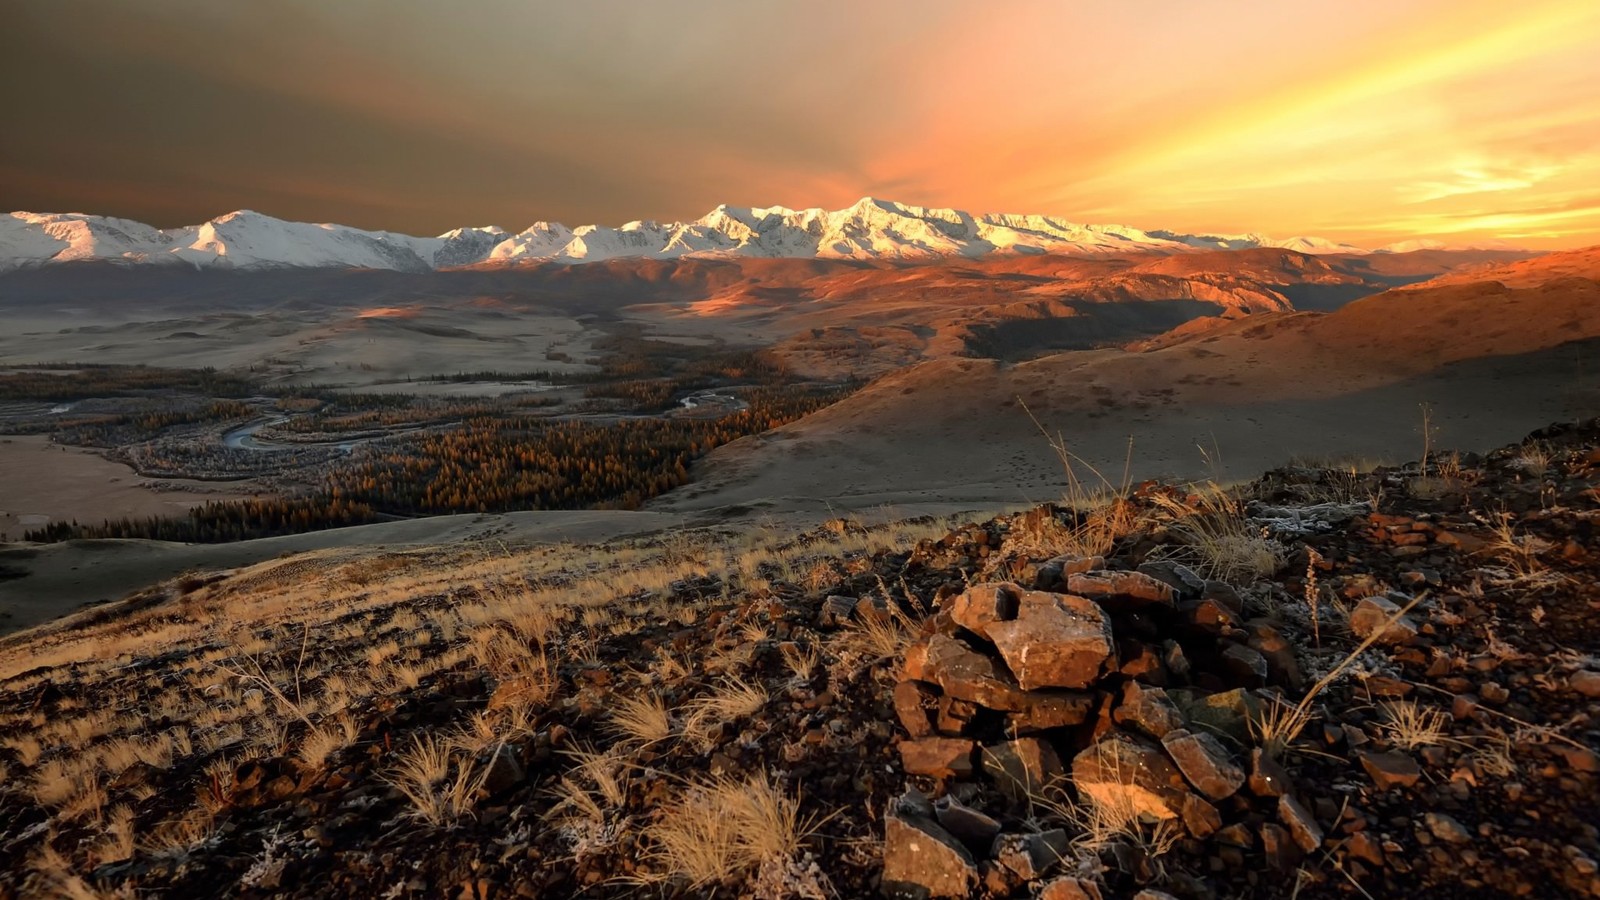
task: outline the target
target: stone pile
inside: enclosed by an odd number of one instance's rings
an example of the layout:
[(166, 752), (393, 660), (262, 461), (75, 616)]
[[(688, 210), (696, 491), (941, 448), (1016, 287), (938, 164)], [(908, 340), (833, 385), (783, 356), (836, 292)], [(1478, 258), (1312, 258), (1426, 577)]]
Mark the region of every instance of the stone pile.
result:
[(1093, 804), (1151, 823), (1165, 820), (1192, 839), (1216, 841), (1224, 859), (1259, 844), (1276, 865), (1288, 868), (1323, 844), (1323, 828), (1297, 797), (1284, 770), (1252, 743), (1250, 721), (1267, 686), (1299, 690), (1304, 682), (1289, 644), (1268, 621), (1248, 619), (1237, 591), (1171, 561), (1151, 561), (1134, 570), (1110, 570), (1103, 559), (1062, 556), (1028, 568), (1031, 583), (979, 583), (944, 599), (906, 655), (892, 699), (906, 738), (898, 745), (904, 770), (917, 783), (887, 814), (883, 892), (893, 897), (1007, 896), (1024, 891), (1051, 898), (1099, 897), (1094, 881), (1080, 879), (1065, 830), (1037, 830), (1038, 811)]

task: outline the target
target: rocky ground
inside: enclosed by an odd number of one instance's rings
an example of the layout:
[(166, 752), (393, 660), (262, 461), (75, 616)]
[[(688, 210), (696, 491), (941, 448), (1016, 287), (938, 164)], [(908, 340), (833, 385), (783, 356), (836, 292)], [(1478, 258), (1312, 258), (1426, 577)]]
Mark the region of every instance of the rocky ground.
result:
[[(700, 545), (668, 546), (677, 578), (619, 593), (591, 589), (575, 569), (537, 575), (564, 590), (565, 606), (473, 600), (485, 615), (466, 623), (470, 584), (400, 594), (324, 627), (217, 630), (230, 605), (262, 588), (246, 574), (172, 587), (139, 614), (157, 640), (136, 654), (12, 642), (0, 691), (0, 896), (766, 897), (1225, 898), (1600, 896), (1600, 638), (1590, 623), (1599, 606), (1600, 422), (1546, 429), (1485, 458), (1434, 454), (1425, 463), (1365, 473), (1324, 467), (1282, 468), (1234, 491), (1145, 484), (1088, 513), (1054, 505), (880, 547), (843, 520), (740, 567), (693, 561)], [(417, 664), (315, 707), (306, 698), (348, 684), (352, 652), (373, 668), (406, 658)], [(131, 698), (126, 724), (69, 728), (112, 698)], [(275, 578), (330, 578), (313, 560)], [(391, 653), (380, 642), (402, 632), (420, 637)], [(258, 713), (207, 725), (229, 705)], [(238, 740), (208, 737), (243, 721)], [(384, 585), (375, 562), (360, 577)]]

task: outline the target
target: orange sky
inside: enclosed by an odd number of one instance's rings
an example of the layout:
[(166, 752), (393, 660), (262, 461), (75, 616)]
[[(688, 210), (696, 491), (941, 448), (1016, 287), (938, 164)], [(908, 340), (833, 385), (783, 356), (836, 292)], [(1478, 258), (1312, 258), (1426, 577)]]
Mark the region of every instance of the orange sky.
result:
[(424, 233), (470, 223), (522, 228), (538, 218), (578, 223), (695, 217), (718, 203), (840, 207), (866, 194), (916, 203), (1183, 230), (1311, 234), (1369, 244), (1426, 236), (1460, 243), (1496, 237), (1536, 248), (1600, 243), (1600, 0), (1346, 0), (1336, 3), (1251, 0), (876, 0), (870, 3), (484, 0), (467, 6), (420, 0), (254, 0), (250, 3), (11, 0), (0, 44), (9, 139), (0, 143), (0, 207), (103, 212), (173, 226), (245, 206), (280, 216)]

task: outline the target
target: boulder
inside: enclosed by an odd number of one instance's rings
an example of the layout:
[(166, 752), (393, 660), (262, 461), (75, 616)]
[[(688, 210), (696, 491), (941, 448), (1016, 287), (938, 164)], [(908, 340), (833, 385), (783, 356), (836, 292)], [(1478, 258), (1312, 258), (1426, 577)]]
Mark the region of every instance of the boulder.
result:
[[(1023, 694), (1009, 674), (999, 668), (993, 660), (951, 637), (935, 633), (927, 640), (920, 667), (921, 679), (938, 685), (946, 696), (971, 702), (986, 708), (1004, 711), (1019, 711), (1027, 707)], [(907, 675), (912, 678), (919, 677), (911, 674), (908, 664)]]
[(1108, 665), (1115, 666), (1115, 652), (1110, 622), (1098, 606), (1083, 597), (1032, 591), (1020, 594), (1016, 618), (1010, 621), (988, 624), (988, 634), (1022, 689), (1058, 688), (1079, 689), (1092, 685)]
[(1080, 725), (1086, 721), (1095, 709), (1096, 695), (1090, 692), (1059, 690), (1028, 691), (1025, 696), (1026, 709), (1007, 714), (1008, 733), (1020, 736), (1032, 735), (1049, 729)]
[(1160, 749), (1123, 733), (1115, 731), (1076, 755), (1072, 763), (1072, 777), (1074, 785), (1080, 794), (1110, 810), (1161, 819), (1172, 819), (1181, 815), (1185, 799), (1189, 794), (1183, 776)]
[(958, 625), (989, 640), (988, 628), (993, 623), (1014, 620), (1017, 615), (1019, 598), (1024, 591), (1019, 585), (1007, 582), (998, 582), (974, 585), (953, 599), (948, 606), (951, 617)]
[(1236, 793), (1246, 780), (1243, 770), (1233, 762), (1227, 750), (1216, 737), (1208, 733), (1195, 733), (1180, 729), (1168, 733), (1162, 740), (1163, 746), (1186, 778), (1200, 793), (1213, 800), (1223, 799)]
[(934, 729), (931, 713), (937, 702), (937, 691), (930, 685), (921, 682), (905, 680), (896, 684), (892, 696), (895, 709), (903, 728), (913, 739), (931, 736)]
[(887, 815), (883, 855), (882, 891), (886, 897), (925, 900), (929, 898), (966, 898), (978, 877), (977, 867), (971, 855), (956, 838), (934, 821), (896, 809)]

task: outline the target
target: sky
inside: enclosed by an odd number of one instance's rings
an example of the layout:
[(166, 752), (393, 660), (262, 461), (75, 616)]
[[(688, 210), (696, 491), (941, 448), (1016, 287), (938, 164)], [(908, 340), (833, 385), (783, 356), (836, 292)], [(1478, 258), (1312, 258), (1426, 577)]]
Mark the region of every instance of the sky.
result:
[(866, 195), (914, 204), (1199, 232), (1314, 235), (1372, 245), (1424, 236), (1461, 244), (1497, 239), (1540, 249), (1600, 244), (1600, 0), (871, 0), (586, 0), (582, 2), (398, 0), (0, 0), (0, 96), (7, 134), (0, 142), (0, 209), (113, 214), (168, 228), (245, 207), (285, 218), (432, 235), (460, 225), (600, 224), (697, 218), (718, 204), (841, 208)]

